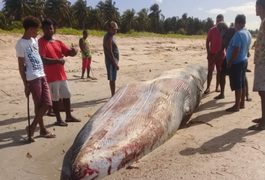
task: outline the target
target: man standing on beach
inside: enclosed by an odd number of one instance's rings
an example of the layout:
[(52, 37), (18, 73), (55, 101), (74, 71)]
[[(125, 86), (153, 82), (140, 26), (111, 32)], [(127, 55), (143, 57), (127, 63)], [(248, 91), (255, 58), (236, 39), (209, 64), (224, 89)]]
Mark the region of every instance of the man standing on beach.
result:
[(241, 109), (245, 108), (245, 96), (246, 90), (245, 79), (248, 62), (248, 54), (251, 41), (252, 38), (250, 33), (245, 27), (246, 22), (246, 18), (244, 14), (240, 14), (236, 16), (235, 21), (235, 26), (236, 32), (232, 39), (231, 40), (227, 49), (226, 59), (227, 63), (227, 67), (229, 71), (230, 86), (232, 91), (235, 91), (235, 102), (234, 106), (231, 107), (225, 110), (228, 112), (236, 112), (240, 110)]
[[(214, 58), (218, 52), (218, 51), (221, 47), (222, 41), (222, 37), (220, 33), (218, 31), (216, 26), (218, 23), (224, 20), (224, 18), (222, 14), (219, 14), (216, 18), (216, 25), (209, 30), (207, 37), (206, 44), (207, 55), (208, 65), (207, 85), (207, 87), (205, 91), (204, 90), (204, 94), (208, 94), (210, 91), (210, 87), (212, 79), (213, 72), (214, 70), (214, 66), (212, 66), (212, 63)], [(219, 86), (220, 84), (220, 76), (221, 68), (224, 57), (224, 53), (223, 51), (219, 58), (215, 63), (217, 72), (216, 81), (216, 87), (215, 91), (218, 92), (220, 92)]]
[(25, 30), (24, 34), (21, 39), (17, 42), (16, 47), (16, 52), (18, 60), (19, 71), (24, 84), (26, 97), (29, 98), (30, 92), (32, 95), (35, 107), (35, 117), (33, 121), (30, 126), (26, 127), (27, 135), (31, 137), (30, 141), (33, 142), (35, 141), (34, 137), (34, 132), (38, 123), (40, 127), (40, 136), (47, 138), (55, 138), (56, 136), (55, 134), (51, 133), (45, 128), (43, 120), (44, 115), (48, 109), (52, 105), (49, 88), (46, 79), (41, 58), (39, 54), (38, 47), (38, 43), (36, 39), (40, 26), (40, 21), (36, 18), (32, 16), (27, 16), (23, 22), (23, 26)]
[(108, 23), (108, 31), (105, 35), (103, 41), (103, 45), (105, 58), (105, 62), (107, 71), (107, 74), (109, 82), (111, 93), (112, 96), (114, 96), (115, 92), (115, 83), (117, 75), (117, 71), (119, 70), (118, 61), (119, 63), (119, 52), (114, 36), (117, 32), (118, 28), (119, 29), (117, 24), (113, 21), (112, 21)]
[[(44, 64), (44, 68), (50, 88), (53, 105), (53, 110), (55, 114), (57, 120), (55, 124), (59, 126), (67, 126), (68, 124), (66, 122), (80, 122), (81, 121), (75, 118), (71, 115), (71, 105), (70, 101), (71, 95), (67, 80), (67, 78), (64, 67), (65, 60), (61, 57), (66, 56), (74, 56), (77, 54), (77, 50), (73, 48), (70, 49), (64, 44), (60, 41), (53, 38), (54, 33), (54, 29), (52, 21), (47, 19), (42, 22), (43, 37), (39, 38), (40, 55), (42, 59)], [(60, 115), (59, 100), (60, 97), (62, 97), (65, 110), (66, 114), (66, 119), (64, 123)]]
[(264, 52), (265, 46), (265, 0), (257, 0), (256, 3), (256, 15), (259, 16), (262, 22), (261, 23), (259, 31), (255, 45), (255, 49), (254, 62), (255, 66), (254, 75), (254, 84), (253, 91), (254, 91), (258, 92), (261, 99), (261, 106), (262, 114), (261, 118), (260, 118), (253, 120), (254, 123), (258, 123), (259, 124), (249, 127), (250, 130), (265, 130), (265, 72), (265, 50)]
[[(217, 61), (224, 50), (228, 50), (227, 49), (231, 40), (236, 32), (235, 28), (233, 27), (228, 28), (227, 24), (226, 23), (222, 21), (223, 22), (219, 22), (217, 25), (218, 32), (222, 35), (222, 42), (221, 49), (219, 50), (212, 63), (212, 65), (213, 67), (216, 61)], [(226, 57), (225, 56), (222, 65), (222, 69), (220, 73), (220, 85), (221, 91), (219, 95), (213, 98), (216, 99), (221, 99), (225, 98), (224, 91), (225, 93), (226, 75), (230, 74), (229, 73), (227, 67)], [(250, 101), (252, 100), (249, 95), (247, 77), (245, 78), (246, 88), (246, 101)], [(249, 56), (250, 56), (249, 52), (248, 55)]]

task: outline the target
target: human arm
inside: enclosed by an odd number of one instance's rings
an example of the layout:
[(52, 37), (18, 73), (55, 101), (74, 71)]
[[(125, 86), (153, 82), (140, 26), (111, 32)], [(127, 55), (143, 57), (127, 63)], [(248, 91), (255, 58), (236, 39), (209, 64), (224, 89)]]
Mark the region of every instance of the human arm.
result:
[(218, 52), (214, 58), (212, 63), (211, 64), (212, 67), (220, 57), (223, 52), (225, 48), (224, 43), (222, 43), (221, 47)]
[(208, 61), (209, 60), (211, 59), (210, 48), (210, 42), (207, 38), (206, 43), (207, 57)]
[(231, 57), (228, 62), (227, 67), (229, 69), (230, 69), (232, 65), (238, 56), (240, 51), (240, 47), (236, 46), (234, 46), (233, 49)]
[(65, 60), (62, 58), (58, 59), (54, 59), (46, 57), (41, 57), (43, 62), (43, 64), (48, 65), (52, 65), (59, 64), (64, 65), (65, 64)]
[(113, 65), (115, 66), (116, 70), (119, 70), (119, 67), (115, 60), (115, 59), (112, 49), (112, 39), (110, 38), (106, 38), (106, 43), (105, 41), (106, 45), (107, 52)]
[(29, 97), (30, 93), (30, 91), (27, 83), (25, 69), (25, 61), (24, 57), (18, 57), (18, 66), (20, 75), (24, 85), (24, 90), (26, 98), (27, 97)]
[(82, 53), (86, 56), (88, 56), (88, 53), (86, 52), (85, 51), (83, 44), (82, 40), (83, 41), (82, 37), (79, 41), (79, 47)]

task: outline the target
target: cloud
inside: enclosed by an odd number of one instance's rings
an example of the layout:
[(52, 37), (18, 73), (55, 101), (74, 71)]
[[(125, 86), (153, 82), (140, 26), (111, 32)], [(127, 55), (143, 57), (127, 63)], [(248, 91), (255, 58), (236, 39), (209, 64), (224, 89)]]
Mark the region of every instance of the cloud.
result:
[(204, 10), (204, 8), (200, 7), (196, 8), (200, 11)]
[(246, 15), (255, 15), (255, 2), (250, 2), (246, 3), (240, 6), (234, 6), (223, 9), (219, 9), (215, 8), (216, 9), (211, 9), (205, 12), (207, 12), (213, 14), (225, 14), (229, 12), (242, 13)]
[(158, 3), (162, 3), (164, 1), (162, 0), (154, 0)]

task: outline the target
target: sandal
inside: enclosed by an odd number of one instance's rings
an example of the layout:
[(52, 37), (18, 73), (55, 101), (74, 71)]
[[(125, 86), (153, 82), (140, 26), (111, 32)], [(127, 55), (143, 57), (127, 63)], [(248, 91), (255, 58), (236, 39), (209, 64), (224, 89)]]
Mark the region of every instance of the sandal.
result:
[(224, 95), (219, 95), (213, 98), (217, 100), (220, 99), (224, 99), (225, 98)]
[(249, 101), (247, 102), (252, 101), (252, 97), (251, 99), (248, 95), (246, 98), (246, 101)]
[(229, 112), (238, 112), (240, 110), (238, 109), (234, 109), (236, 108), (232, 107), (227, 109), (224, 111)]
[(41, 135), (40, 133), (40, 137), (47, 138), (56, 138), (56, 135), (53, 133), (47, 133), (49, 134)]
[(64, 126), (65, 127), (69, 125), (65, 122), (63, 121), (59, 122), (55, 122), (55, 125), (60, 126)]
[(252, 120), (253, 123), (261, 123), (262, 119), (260, 118)]
[(209, 94), (210, 90), (211, 89), (206, 89), (204, 92), (204, 94)]
[(252, 130), (260, 131), (265, 130), (265, 128), (261, 128), (259, 125), (255, 125), (251, 126), (247, 129)]

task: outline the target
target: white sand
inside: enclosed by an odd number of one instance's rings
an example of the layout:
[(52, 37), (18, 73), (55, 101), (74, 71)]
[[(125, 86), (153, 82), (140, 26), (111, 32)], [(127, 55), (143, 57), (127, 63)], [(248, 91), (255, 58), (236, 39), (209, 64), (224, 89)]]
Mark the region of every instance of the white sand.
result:
[[(207, 179), (211, 180), (218, 179), (230, 180), (235, 179), (252, 179), (263, 180), (265, 176), (265, 151), (264, 132), (255, 132), (247, 131), (247, 127), (254, 124), (250, 121), (261, 116), (259, 95), (250, 91), (253, 102), (246, 102), (246, 108), (237, 113), (229, 114), (223, 110), (233, 105), (234, 93), (230, 91), (228, 78), (227, 77), (226, 98), (222, 100), (212, 100), (217, 93), (213, 92), (203, 98), (200, 106), (197, 111), (192, 117), (191, 121), (206, 122), (210, 124), (200, 123), (193, 124), (188, 128), (179, 130), (169, 141), (133, 165), (133, 169), (123, 169), (104, 179), (107, 180), (144, 180)], [(24, 129), (27, 124), (27, 116), (26, 99), (24, 95), (22, 82), (19, 75), (14, 46), (21, 35), (10, 35), (0, 34), (0, 66), (1, 70), (0, 79), (1, 83), (0, 100), (0, 179), (12, 180), (16, 179), (23, 180), (56, 180), (60, 179), (62, 165), (65, 154), (72, 144), (75, 137), (85, 123), (89, 120), (89, 116), (96, 112), (111, 97), (105, 69), (102, 47), (102, 38), (94, 37), (88, 37), (92, 44), (93, 55), (92, 70), (94, 76), (98, 78), (98, 82), (82, 82), (75, 76), (80, 76), (81, 62), (80, 54), (73, 58), (68, 58), (65, 67), (69, 80), (72, 96), (71, 100), (74, 110), (73, 115), (81, 119), (82, 123), (73, 123), (66, 127), (53, 126), (56, 118), (45, 116), (45, 123), (50, 131), (55, 132), (58, 138), (52, 139), (37, 138), (37, 143), (27, 144), (25, 139), (26, 133)], [(164, 71), (185, 66), (185, 64), (198, 63), (203, 65), (207, 64), (206, 58), (205, 39), (181, 39), (159, 38), (134, 38), (116, 37), (121, 54), (120, 67), (117, 83), (118, 88), (129, 82), (137, 82), (151, 79)], [(62, 40), (67, 46), (73, 43), (78, 44), (79, 37), (56, 35), (56, 38)], [(251, 91), (253, 82), (253, 73), (247, 73)], [(249, 61), (249, 69), (253, 70), (253, 50), (250, 50), (252, 55)], [(214, 90), (215, 84), (215, 76), (210, 89)], [(31, 100), (31, 115), (33, 118), (33, 104)], [(28, 159), (27, 154), (28, 152), (32, 157)], [(38, 131), (34, 134), (38, 136)]]

